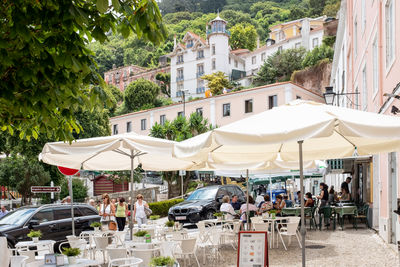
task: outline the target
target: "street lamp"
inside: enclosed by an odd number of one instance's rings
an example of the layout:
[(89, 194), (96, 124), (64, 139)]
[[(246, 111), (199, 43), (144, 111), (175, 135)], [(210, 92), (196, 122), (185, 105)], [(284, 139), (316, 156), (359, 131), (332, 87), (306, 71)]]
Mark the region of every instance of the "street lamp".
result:
[[(337, 104), (339, 107), (339, 97), (345, 95), (343, 96), (352, 95), (359, 95), (359, 92), (351, 93), (335, 93), (332, 86), (328, 86), (330, 87), (325, 87), (325, 93), (323, 94), (325, 101), (326, 104), (329, 105), (333, 105), (335, 98), (336, 96), (337, 98)], [(357, 104), (355, 104), (348, 98), (351, 103), (357, 106), (359, 105)]]

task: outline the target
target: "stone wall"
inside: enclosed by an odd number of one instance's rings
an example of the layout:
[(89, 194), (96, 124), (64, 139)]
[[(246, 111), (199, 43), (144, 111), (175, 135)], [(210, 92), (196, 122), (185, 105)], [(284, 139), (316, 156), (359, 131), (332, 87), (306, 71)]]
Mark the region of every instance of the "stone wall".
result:
[[(144, 198), (145, 201), (149, 203), (154, 202), (156, 202), (156, 198), (157, 194), (160, 194), (159, 187), (153, 187), (149, 188), (145, 188), (134, 191), (134, 200), (138, 194), (142, 194)], [(128, 202), (130, 195), (131, 191), (123, 191), (125, 192), (109, 193), (110, 199), (115, 198), (124, 197), (126, 201), (127, 202)], [(90, 199), (96, 200), (94, 201), (101, 200), (101, 196), (100, 194), (99, 196), (95, 196)]]
[(327, 61), (323, 61), (316, 65), (305, 69), (304, 70), (296, 71), (292, 74), (291, 81), (306, 88), (311, 90), (316, 93), (321, 95), (325, 90), (325, 86), (330, 86), (330, 82), (332, 63)]

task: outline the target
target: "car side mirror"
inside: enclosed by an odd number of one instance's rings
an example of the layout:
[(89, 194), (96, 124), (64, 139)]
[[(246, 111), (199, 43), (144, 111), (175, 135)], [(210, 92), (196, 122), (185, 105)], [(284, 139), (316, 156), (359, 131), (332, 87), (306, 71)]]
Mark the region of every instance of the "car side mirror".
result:
[(218, 202), (222, 202), (222, 200), (223, 196), (217, 196), (216, 199)]
[(28, 223), (28, 228), (31, 229), (35, 226), (38, 226), (39, 225), (39, 221), (37, 220), (30, 220), (29, 225)]

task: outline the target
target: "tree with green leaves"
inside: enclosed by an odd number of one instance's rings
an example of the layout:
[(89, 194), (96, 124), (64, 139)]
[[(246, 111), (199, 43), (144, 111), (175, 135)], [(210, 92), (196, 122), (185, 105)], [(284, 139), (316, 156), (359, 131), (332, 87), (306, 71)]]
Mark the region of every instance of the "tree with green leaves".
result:
[(322, 13), (327, 16), (330, 17), (336, 17), (337, 13), (338, 12), (340, 8), (341, 0), (327, 0)]
[(254, 26), (249, 24), (238, 24), (230, 28), (231, 36), (229, 40), (230, 46), (231, 44), (232, 49), (248, 49), (251, 51), (255, 49), (257, 45), (257, 32)]
[(222, 94), (224, 88), (229, 89), (230, 89), (234, 86), (229, 82), (228, 78), (224, 72), (219, 71), (214, 73), (207, 75), (202, 76), (201, 79), (208, 81), (207, 86), (210, 90), (212, 94), (213, 95), (217, 95)]
[[(88, 189), (87, 187), (81, 179), (77, 178), (73, 178), (72, 181), (73, 201), (76, 202), (85, 202), (85, 198), (88, 196), (87, 191), (88, 193)], [(69, 180), (65, 178), (64, 178), (61, 185), (60, 199), (62, 199), (68, 196), (69, 196)]]
[(82, 0), (52, 0), (48, 1), (26, 0), (0, 1), (0, 16), (2, 20), (0, 27), (0, 93), (0, 130), (12, 133), (19, 131), (22, 138), (38, 138), (39, 134), (53, 131), (58, 140), (73, 140), (73, 131), (79, 132), (82, 128), (76, 121), (74, 114), (82, 105), (92, 109), (103, 96), (96, 86), (90, 86), (102, 84), (102, 79), (96, 71), (92, 53), (86, 46), (94, 40), (104, 42), (108, 39), (107, 34), (111, 31), (120, 33), (126, 38), (133, 32), (139, 37), (157, 44), (163, 41), (167, 35), (157, 4), (155, 0), (130, 0), (126, 1), (116, 0)]
[(128, 86), (124, 92), (124, 103), (126, 107), (129, 112), (136, 111), (143, 109), (154, 108), (157, 97), (159, 95), (160, 89), (158, 85), (148, 80), (142, 78), (135, 81), (128, 85)]
[(162, 92), (165, 96), (169, 97), (171, 96), (170, 87), (170, 80), (171, 78), (170, 73), (166, 73), (160, 72), (161, 73), (157, 73), (155, 79), (160, 82), (161, 94)]
[(270, 84), (278, 82), (286, 81), (290, 80), (292, 74), (295, 70), (299, 70), (303, 68), (302, 63), (306, 53), (306, 50), (303, 48), (294, 48), (281, 51), (278, 51), (272, 55), (268, 57), (264, 64), (262, 65), (260, 70), (255, 77), (254, 82), (257, 85), (261, 85)]
[(323, 45), (315, 47), (312, 51), (308, 51), (303, 60), (302, 63), (303, 68), (314, 66), (320, 61), (324, 59), (328, 59), (331, 61), (333, 58), (334, 51), (332, 47), (331, 47), (324, 44)]

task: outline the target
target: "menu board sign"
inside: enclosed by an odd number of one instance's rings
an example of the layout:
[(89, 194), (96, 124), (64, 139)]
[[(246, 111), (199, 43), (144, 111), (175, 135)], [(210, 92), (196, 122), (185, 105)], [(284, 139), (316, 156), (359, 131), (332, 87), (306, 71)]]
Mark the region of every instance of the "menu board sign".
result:
[(239, 239), (238, 256), (237, 267), (265, 267), (269, 266), (268, 261), (268, 257), (267, 232), (255, 231), (240, 231), (239, 234)]

